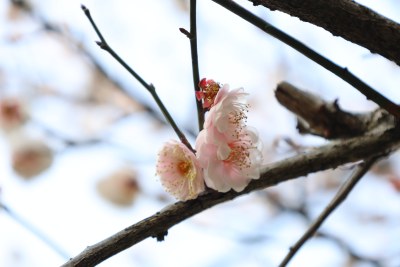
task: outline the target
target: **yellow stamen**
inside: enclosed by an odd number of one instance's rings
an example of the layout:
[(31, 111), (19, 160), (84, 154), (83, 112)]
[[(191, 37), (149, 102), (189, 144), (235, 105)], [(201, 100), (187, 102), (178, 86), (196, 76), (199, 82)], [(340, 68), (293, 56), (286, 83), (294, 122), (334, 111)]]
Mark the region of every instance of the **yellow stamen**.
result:
[(217, 83), (209, 83), (211, 84), (207, 84), (203, 91), (205, 95), (205, 99), (211, 102), (213, 102), (220, 88), (219, 84)]

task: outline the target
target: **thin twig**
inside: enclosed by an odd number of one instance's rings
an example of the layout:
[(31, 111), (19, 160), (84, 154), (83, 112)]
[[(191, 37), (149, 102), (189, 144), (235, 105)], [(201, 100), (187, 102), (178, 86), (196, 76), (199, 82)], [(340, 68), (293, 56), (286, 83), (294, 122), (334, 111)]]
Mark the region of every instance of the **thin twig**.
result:
[[(295, 213), (303, 217), (310, 225), (314, 218), (311, 218), (310, 214), (308, 213), (304, 203), (306, 198), (303, 196), (300, 201), (300, 202), (294, 205), (289, 205), (281, 199), (274, 196), (267, 190), (262, 192), (265, 197), (267, 202), (275, 207), (282, 212), (288, 212)], [(333, 234), (335, 233), (318, 232), (318, 237), (322, 237), (339, 245), (343, 250), (347, 252), (348, 256), (352, 259), (363, 262), (368, 262), (377, 267), (381, 266), (379, 263), (384, 261), (384, 259), (376, 259), (376, 258), (360, 254), (359, 252), (346, 242), (338, 237)]]
[[(96, 70), (115, 86), (116, 90), (134, 101), (139, 103), (143, 109), (151, 115), (154, 119), (163, 124), (168, 123), (163, 119), (163, 115), (160, 116), (158, 112), (154, 108), (143, 101), (140, 102), (122, 83), (111, 77), (97, 59), (78, 42), (71, 37), (67, 32), (62, 30), (60, 26), (48, 20), (38, 12), (37, 13), (35, 8), (26, 2), (28, 0), (10, 0), (12, 4), (19, 8), (25, 12), (42, 25), (42, 28), (46, 31), (57, 34), (62, 37), (67, 39), (67, 43), (71, 45), (75, 49), (83, 55), (83, 56), (88, 58), (90, 62)], [(185, 129), (185, 132), (188, 133), (194, 137), (197, 135), (193, 130), (189, 129)]]
[(377, 160), (377, 158), (371, 158), (359, 164), (357, 168), (344, 184), (340, 188), (337, 193), (325, 209), (311, 225), (308, 229), (296, 243), (290, 248), (289, 253), (285, 256), (284, 260), (280, 263), (279, 267), (285, 267), (294, 256), (305, 243), (308, 240), (312, 237), (322, 224), (330, 215), (347, 197), (357, 183)]
[[(199, 73), (198, 55), (197, 42), (197, 33), (196, 4), (196, 0), (190, 0), (190, 36), (191, 34), (190, 42), (191, 50), (192, 68), (193, 76), (194, 90), (195, 92), (199, 91), (199, 80), (200, 82)], [(204, 118), (204, 110), (201, 101), (198, 101), (196, 97), (195, 97), (198, 116), (199, 131), (203, 130)]]
[(381, 107), (399, 119), (400, 119), (400, 107), (368, 85), (350, 72), (347, 68), (343, 68), (337, 65), (330, 60), (322, 56), (299, 41), (258, 17), (231, 0), (212, 0), (232, 12), (260, 29), (266, 33), (272, 36), (298, 51), (299, 52), (339, 77), (351, 85), (370, 100), (374, 102)]
[(199, 131), (203, 130), (204, 118), (204, 110), (202, 106), (201, 101), (197, 100), (196, 92), (200, 90), (199, 85), (200, 80), (199, 69), (199, 61), (197, 51), (197, 37), (196, 14), (196, 0), (190, 0), (190, 33), (184, 28), (179, 28), (179, 31), (185, 35), (189, 39), (190, 43), (190, 49), (192, 61), (193, 82), (194, 88), (196, 105), (197, 111), (197, 115), (199, 127)]
[(257, 180), (253, 180), (244, 190), (240, 192), (230, 191), (226, 193), (221, 193), (214, 191), (209, 191), (195, 199), (184, 202), (178, 202), (135, 224), (130, 226), (100, 242), (88, 247), (78, 255), (63, 265), (64, 267), (93, 266), (140, 242), (149, 237), (157, 237), (157, 239), (162, 239), (170, 228), (194, 215), (199, 213), (218, 204), (231, 200), (239, 196), (247, 194), (253, 191), (263, 189), (291, 179), (309, 174), (318, 171), (334, 168), (346, 163), (360, 160), (367, 158), (386, 155), (400, 146), (399, 133), (397, 129), (383, 131), (360, 137), (345, 140), (317, 148), (305, 154), (298, 155), (281, 161), (270, 164), (263, 169), (261, 177)]
[(176, 124), (172, 117), (166, 108), (156, 92), (155, 88), (153, 84), (149, 84), (139, 75), (119, 56), (108, 44), (91, 16), (89, 9), (82, 5), (81, 7), (91, 24), (94, 29), (100, 40), (100, 41), (96, 42), (99, 46), (101, 48), (106, 51), (115, 59), (135, 78), (139, 81), (139, 83), (143, 85), (152, 96), (158, 106), (167, 120), (174, 130), (183, 144), (185, 144), (191, 151), (195, 151), (190, 144), (185, 136)]
[(65, 259), (69, 259), (70, 257), (62, 248), (49, 238), (42, 232), (36, 228), (31, 224), (27, 221), (19, 216), (3, 203), (0, 202), (0, 209), (4, 210), (10, 217), (20, 225), (26, 229), (30, 232), (35, 236), (44, 242), (47, 246), (51, 248), (62, 257)]
[(199, 80), (200, 82), (199, 73), (198, 57), (197, 42), (197, 37), (196, 14), (196, 0), (190, 0), (190, 32), (183, 28), (179, 28), (180, 32), (184, 34), (190, 41), (191, 51), (192, 66), (193, 80), (195, 94), (195, 98), (197, 110), (198, 118), (198, 126), (200, 132), (203, 129), (204, 119), (204, 110), (201, 101), (197, 100), (196, 93), (199, 89)]

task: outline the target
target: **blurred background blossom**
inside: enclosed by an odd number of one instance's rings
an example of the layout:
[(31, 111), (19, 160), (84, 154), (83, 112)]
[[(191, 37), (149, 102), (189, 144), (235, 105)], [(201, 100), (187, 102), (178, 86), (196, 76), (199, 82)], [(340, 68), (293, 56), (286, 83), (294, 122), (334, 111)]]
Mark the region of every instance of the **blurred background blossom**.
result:
[[(189, 28), (188, 0), (157, 1), (99, 0), (68, 1), (32, 0), (0, 0), (0, 125), (2, 132), (0, 140), (0, 201), (46, 235), (72, 257), (88, 246), (158, 211), (175, 200), (163, 190), (155, 171), (157, 153), (165, 141), (176, 138), (147, 92), (116, 62), (95, 44), (97, 37), (80, 8), (81, 2), (87, 6), (111, 46), (148, 82), (154, 84), (160, 97), (193, 144), (198, 131), (192, 80), (189, 41), (178, 29)], [(209, 266), (276, 266), (310, 223), (323, 209), (353, 166), (349, 165), (330, 171), (318, 173), (251, 194), (208, 210), (170, 229), (165, 242), (148, 239), (104, 262), (100, 266)], [(263, 151), (265, 164), (296, 154), (301, 149), (325, 143), (321, 138), (298, 135), (294, 116), (278, 104), (273, 94), (277, 83), (284, 80), (315, 93), (330, 101), (337, 99), (344, 109), (359, 112), (373, 110), (376, 106), (346, 83), (298, 53), (210, 1), (198, 1), (198, 38), (200, 75), (229, 85), (233, 88), (244, 87), (249, 94), (250, 109), (248, 123), (256, 128), (264, 144)], [(357, 266), (400, 266), (400, 165), (398, 152), (368, 173), (343, 205), (326, 222), (317, 236), (307, 243), (289, 266)], [(239, 3), (352, 72), (395, 102), (400, 103), (400, 69), (394, 63), (312, 25), (278, 12), (272, 12), (262, 7), (253, 7), (249, 1), (241, 0)], [(3, 209), (0, 213), (0, 266), (58, 266), (67, 260), (19, 224)], [(396, 0), (380, 1), (364, 0), (359, 2), (400, 23), (400, 4)]]

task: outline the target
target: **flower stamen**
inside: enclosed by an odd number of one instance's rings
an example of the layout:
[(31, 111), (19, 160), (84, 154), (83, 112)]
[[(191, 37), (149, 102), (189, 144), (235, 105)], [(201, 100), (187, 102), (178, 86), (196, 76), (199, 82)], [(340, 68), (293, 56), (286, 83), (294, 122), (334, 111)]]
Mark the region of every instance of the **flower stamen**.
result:
[(240, 170), (251, 167), (250, 153), (250, 149), (254, 149), (251, 142), (240, 141), (239, 141), (229, 144), (229, 146), (231, 150), (228, 156), (225, 160), (222, 160), (226, 163), (229, 163), (234, 165), (238, 167)]
[(221, 87), (222, 86), (213, 80), (208, 80), (204, 78), (200, 81), (199, 86), (201, 90), (201, 91), (196, 92), (196, 97), (199, 101), (204, 99), (203, 108), (209, 108), (213, 105), (214, 101), (215, 98)]

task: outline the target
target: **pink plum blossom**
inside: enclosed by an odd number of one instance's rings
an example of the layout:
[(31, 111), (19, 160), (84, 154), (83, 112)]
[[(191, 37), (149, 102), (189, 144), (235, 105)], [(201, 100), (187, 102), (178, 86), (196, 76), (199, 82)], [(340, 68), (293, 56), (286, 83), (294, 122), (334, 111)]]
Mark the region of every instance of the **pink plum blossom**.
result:
[(243, 190), (252, 179), (258, 179), (260, 175), (260, 169), (262, 161), (262, 155), (260, 149), (261, 144), (255, 130), (246, 126), (248, 106), (245, 100), (246, 94), (242, 88), (229, 90), (229, 85), (225, 84), (218, 92), (204, 124), (204, 128), (197, 137), (196, 144), (197, 156), (201, 166), (204, 170), (204, 178), (207, 186), (221, 192), (226, 192), (231, 189), (239, 192)]
[(225, 84), (218, 93), (214, 101), (214, 105), (210, 110), (204, 124), (204, 128), (207, 129), (207, 140), (216, 142), (229, 140), (238, 138), (238, 133), (245, 127), (247, 118), (248, 106), (245, 99), (246, 94), (242, 88), (235, 89), (230, 91), (229, 89), (229, 85)]
[(252, 179), (258, 179), (260, 175), (260, 169), (262, 161), (262, 155), (259, 147), (260, 143), (257, 135), (252, 129), (246, 128), (239, 133), (237, 139), (228, 139), (221, 149), (220, 143), (208, 142), (206, 137), (207, 133), (207, 128), (201, 131), (196, 141), (197, 156), (201, 165), (204, 169), (204, 179), (207, 186), (221, 192), (226, 192), (232, 189), (238, 192), (242, 191)]
[(157, 172), (161, 179), (161, 183), (168, 192), (178, 199), (184, 201), (196, 198), (199, 193), (203, 192), (205, 188), (203, 174), (196, 157), (185, 145), (179, 142), (173, 140), (166, 143), (159, 153), (158, 156), (158, 160), (156, 168)]

